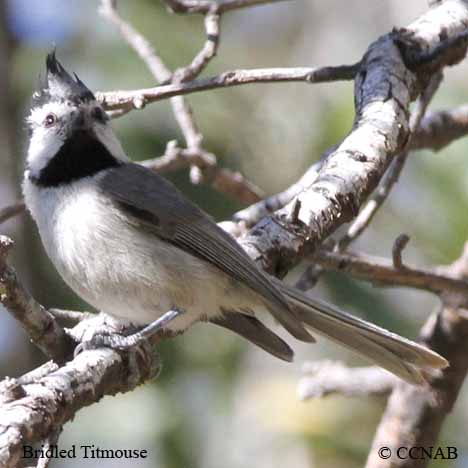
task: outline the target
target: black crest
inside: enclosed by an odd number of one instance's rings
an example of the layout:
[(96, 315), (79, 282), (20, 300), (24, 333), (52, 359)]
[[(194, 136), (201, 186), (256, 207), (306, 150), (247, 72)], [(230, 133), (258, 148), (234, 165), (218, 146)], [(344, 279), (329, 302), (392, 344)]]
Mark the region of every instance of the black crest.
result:
[(41, 90), (34, 95), (34, 101), (36, 105), (52, 100), (72, 101), (77, 103), (86, 102), (91, 100), (95, 100), (95, 96), (83, 82), (79, 78), (76, 74), (70, 75), (57, 59), (54, 50), (46, 56), (46, 79)]

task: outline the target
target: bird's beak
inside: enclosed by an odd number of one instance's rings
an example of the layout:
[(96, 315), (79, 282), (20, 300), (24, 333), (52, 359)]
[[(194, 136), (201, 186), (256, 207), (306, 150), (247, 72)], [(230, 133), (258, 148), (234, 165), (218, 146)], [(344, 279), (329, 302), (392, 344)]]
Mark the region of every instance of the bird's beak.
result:
[(71, 133), (82, 132), (93, 133), (91, 123), (87, 117), (84, 110), (78, 109), (74, 115), (71, 127)]

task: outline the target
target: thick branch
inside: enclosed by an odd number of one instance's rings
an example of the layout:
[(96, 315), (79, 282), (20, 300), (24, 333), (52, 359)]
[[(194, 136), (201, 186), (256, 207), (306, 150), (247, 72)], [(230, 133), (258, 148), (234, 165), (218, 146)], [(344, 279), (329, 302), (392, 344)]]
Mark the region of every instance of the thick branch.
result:
[(284, 191), (266, 198), (239, 211), (232, 216), (234, 221), (243, 223), (247, 227), (251, 227), (263, 218), (282, 208), (303, 190), (311, 184), (317, 177), (319, 164), (313, 164), (299, 180)]
[(411, 115), (409, 125), (409, 134), (408, 139), (404, 147), (391, 163), (380, 184), (376, 191), (350, 226), (346, 234), (340, 241), (337, 247), (338, 251), (344, 251), (348, 246), (352, 242), (363, 233), (379, 210), (387, 199), (392, 189), (398, 180), (408, 157), (411, 144), (412, 136), (417, 130), (429, 104), (438, 88), (442, 80), (442, 75), (440, 72), (433, 75), (426, 88), (421, 94), (417, 103), (415, 111)]
[(22, 385), (13, 379), (8, 381), (6, 390), (4, 384), (2, 390), (3, 401), (0, 407), (0, 467), (5, 468), (14, 468), (19, 466), (24, 444), (31, 445), (46, 438), (62, 425), (73, 418), (78, 410), (96, 402), (104, 395), (112, 395), (122, 392), (128, 392), (145, 381), (156, 376), (159, 370), (159, 360), (148, 356), (143, 360), (141, 350), (121, 355), (109, 349), (82, 352), (74, 360), (38, 379), (33, 382)]
[[(403, 150), (409, 137), (409, 106), (420, 90), (419, 77), (408, 70), (395, 43), (395, 33), (381, 38), (370, 46), (361, 63), (355, 84), (356, 119), (352, 131), (324, 163), (315, 182), (297, 197), (300, 208), (297, 223), (292, 223), (291, 218), (297, 204), (295, 199), (273, 216), (262, 220), (251, 231), (252, 235), (241, 241), (245, 249), (268, 271), (281, 275), (297, 263), (303, 256), (316, 249), (320, 242), (344, 223), (352, 219), (367, 196), (374, 190), (392, 158)], [(406, 29), (405, 34), (411, 33), (413, 44), (419, 41), (426, 47), (436, 47), (443, 38), (463, 31), (468, 20), (468, 9), (465, 3), (455, 0), (450, 0), (439, 5)]]
[(35, 301), (24, 288), (18, 280), (15, 271), (7, 264), (6, 259), (7, 255), (13, 244), (11, 240), (4, 236), (0, 236), (0, 302), (25, 329), (31, 339), (46, 356), (59, 362), (63, 362), (64, 359), (69, 356), (72, 349), (72, 341), (62, 328), (58, 325), (53, 316), (42, 306)]
[(313, 182), (317, 179), (320, 168), (327, 157), (337, 149), (337, 145), (326, 150), (320, 157), (318, 161), (311, 166), (299, 180), (282, 192), (271, 196), (233, 214), (233, 220), (241, 223), (246, 227), (251, 227), (263, 218), (282, 208), (303, 191), (311, 186)]
[[(447, 146), (456, 140), (468, 135), (468, 105), (464, 105), (454, 109), (427, 113), (420, 123), (411, 140), (410, 147), (411, 150), (427, 149), (435, 151), (439, 151)], [(332, 151), (326, 153), (319, 163), (313, 164), (300, 180), (299, 180), (282, 192), (269, 197), (234, 214), (233, 221), (243, 222), (248, 228), (273, 212), (283, 207), (303, 190), (311, 185), (317, 177), (321, 163)]]

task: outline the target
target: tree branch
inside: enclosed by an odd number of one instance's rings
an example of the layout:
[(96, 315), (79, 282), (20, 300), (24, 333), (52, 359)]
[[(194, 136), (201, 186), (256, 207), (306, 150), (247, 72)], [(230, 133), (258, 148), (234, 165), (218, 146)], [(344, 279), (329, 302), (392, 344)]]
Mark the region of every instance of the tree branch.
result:
[[(423, 118), (419, 126), (411, 138), (410, 150), (428, 149), (435, 151), (439, 151), (458, 139), (468, 135), (468, 105), (464, 105), (454, 109), (427, 113)], [(335, 146), (321, 157), (319, 162), (313, 164), (299, 180), (282, 192), (271, 196), (237, 212), (233, 216), (234, 221), (243, 223), (246, 227), (250, 227), (273, 212), (283, 207), (302, 191), (311, 185), (318, 175), (318, 171), (324, 159), (338, 147)]]
[(301, 400), (306, 400), (314, 398), (321, 398), (329, 395), (336, 394), (343, 395), (349, 397), (358, 397), (379, 396), (389, 394), (400, 380), (395, 376), (380, 368), (376, 367), (357, 367), (351, 368), (340, 362), (328, 361), (304, 363), (303, 370), (305, 375), (300, 381), (298, 387), (298, 395)]
[(101, 0), (100, 3), (99, 13), (116, 27), (124, 39), (134, 50), (149, 69), (155, 78), (161, 82), (170, 79), (171, 73), (147, 39), (128, 23), (123, 20), (119, 15), (117, 11), (117, 0)]
[(395, 269), (400, 270), (406, 268), (406, 265), (403, 264), (402, 255), (403, 251), (406, 247), (410, 239), (409, 235), (404, 234), (400, 234), (397, 238), (394, 243), (392, 250), (392, 257), (393, 265)]
[(327, 82), (353, 79), (359, 66), (359, 63), (351, 65), (333, 66), (311, 68), (307, 67), (287, 68), (243, 69), (227, 71), (213, 77), (196, 79), (186, 82), (163, 85), (152, 88), (127, 91), (95, 92), (96, 96), (106, 110), (124, 110), (141, 109), (147, 104), (165, 99), (197, 92), (242, 85), (258, 83), (291, 82), (322, 83)]
[(242, 224), (246, 227), (251, 227), (263, 218), (282, 208), (305, 189), (310, 187), (317, 178), (321, 166), (328, 156), (335, 151), (338, 145), (334, 145), (322, 154), (318, 161), (311, 166), (299, 180), (282, 192), (271, 196), (256, 203), (244, 209), (239, 211), (233, 215), (233, 220)]
[[(198, 128), (191, 107), (182, 96), (175, 96), (171, 98), (173, 112), (187, 144), (187, 151), (192, 155), (197, 154), (196, 158), (201, 164), (191, 164), (191, 180), (196, 183), (209, 182), (216, 190), (244, 203), (254, 203), (260, 199), (260, 192), (240, 174), (222, 169), (214, 169), (217, 164), (216, 156), (202, 148), (203, 137)], [(115, 0), (101, 0), (100, 13), (118, 28), (122, 36), (137, 53), (149, 69), (157, 81), (163, 82), (175, 79), (179, 81), (196, 76), (216, 53), (219, 36), (219, 20), (217, 9), (213, 7), (207, 12), (206, 23), (208, 38), (208, 43), (187, 68), (179, 70), (174, 77), (149, 42), (131, 25), (123, 20), (117, 12)], [(131, 107), (142, 108), (146, 105), (147, 99), (140, 93), (133, 97)], [(173, 151), (164, 156), (165, 159), (175, 159), (173, 149), (168, 144), (168, 151)], [(123, 115), (129, 110), (121, 107), (118, 115)], [(100, 99), (99, 92), (96, 96)], [(184, 159), (181, 154), (179, 159)]]
[[(453, 308), (446, 304), (440, 313), (431, 317), (421, 331), (420, 338), (425, 344), (446, 358), (450, 362), (450, 366), (438, 375), (428, 376), (429, 386), (412, 386), (400, 381), (389, 398), (386, 410), (377, 430), (367, 462), (366, 468), (422, 468), (429, 465), (429, 457), (412, 458), (408, 457), (398, 457), (396, 452), (398, 447), (421, 447), (428, 448), (435, 445), (445, 418), (452, 411), (462, 385), (468, 373), (468, 361), (466, 357), (466, 344), (468, 340), (468, 317), (465, 310)], [(465, 281), (468, 277), (468, 245), (466, 243), (463, 255), (452, 266), (452, 275), (458, 275), (458, 281)], [(379, 447), (390, 447), (391, 455), (388, 459), (379, 458)]]
[[(185, 149), (178, 147), (176, 141), (169, 141), (164, 155), (160, 157), (139, 162), (144, 166), (159, 173), (164, 173), (184, 168), (191, 167), (190, 176), (191, 182), (196, 185), (203, 183), (207, 183), (220, 192), (234, 199), (246, 204), (254, 203), (261, 199), (263, 195), (262, 191), (239, 172), (234, 172), (228, 169), (220, 168), (217, 164), (216, 156), (208, 152), (201, 148), (196, 149), (190, 148)], [(192, 170), (196, 168), (199, 170)]]
[(18, 202), (12, 205), (6, 207), (0, 210), (0, 224), (1, 224), (11, 218), (25, 211), (25, 206), (23, 201), (18, 201)]
[(408, 139), (402, 150), (393, 160), (379, 186), (376, 191), (350, 226), (345, 236), (341, 239), (336, 247), (338, 251), (343, 251), (358, 237), (363, 233), (388, 197), (392, 189), (398, 180), (408, 156), (411, 145), (412, 136), (417, 130), (429, 104), (438, 88), (442, 80), (442, 74), (439, 72), (433, 75), (426, 88), (421, 94), (418, 100), (416, 108), (410, 119)]
[[(364, 200), (376, 187), (392, 158), (404, 149), (409, 136), (409, 118), (408, 111), (410, 103), (421, 89), (417, 74), (410, 72), (403, 61), (399, 48), (395, 44), (395, 33), (382, 37), (370, 46), (361, 63), (355, 82), (356, 119), (352, 131), (322, 165), (318, 177), (312, 185), (296, 197), (300, 203), (299, 222), (293, 224), (290, 219), (297, 201), (292, 201), (274, 215), (259, 222), (251, 231), (252, 235), (241, 240), (242, 245), (255, 260), (269, 272), (282, 275), (306, 255), (315, 250), (326, 237), (355, 216)], [(464, 30), (468, 17), (468, 10), (464, 2), (452, 0), (439, 5), (406, 29), (405, 34), (411, 33), (414, 44), (420, 42), (429, 48), (438, 46), (441, 39)]]
[[(396, 42), (399, 32), (386, 35), (371, 45), (359, 66), (332, 69), (331, 77), (355, 76), (356, 117), (352, 131), (322, 164), (317, 179), (279, 211), (261, 221), (240, 242), (247, 252), (266, 270), (281, 275), (316, 248), (331, 233), (355, 216), (362, 203), (378, 184), (392, 158), (404, 148), (409, 135), (408, 108), (423, 87), (424, 71), (410, 71), (402, 55), (402, 44)], [(55, 430), (73, 417), (79, 409), (96, 401), (103, 395), (129, 390), (157, 373), (159, 364), (146, 349), (143, 358), (140, 350), (122, 355), (108, 349), (84, 352), (62, 367), (38, 378), (35, 384), (9, 382), (10, 391), (5, 392), (0, 412), (0, 466), (17, 466), (22, 444), (44, 440)], [(450, 40), (466, 29), (468, 10), (465, 2), (448, 0), (435, 8), (405, 30), (405, 36), (411, 34), (411, 48), (419, 44), (424, 51), (436, 48), (446, 40)], [(448, 389), (439, 384), (447, 396), (447, 402), (452, 401), (468, 364), (457, 336), (443, 335), (442, 343), (437, 339), (428, 342), (449, 359), (452, 365), (446, 372)], [(189, 149), (201, 147), (199, 134), (183, 100), (177, 100), (183, 107), (175, 109)], [(177, 89), (179, 93), (216, 87), (212, 78), (151, 88), (150, 93), (169, 96)], [(122, 92), (125, 101), (112, 101), (116, 94), (99, 95), (109, 109), (124, 109), (128, 106), (140, 108), (148, 101), (144, 92)], [(129, 42), (140, 53), (150, 69), (161, 65), (135, 30), (130, 28)], [(33, 316), (49, 317), (40, 306), (28, 302), (24, 297), (6, 304), (9, 310), (21, 309), (20, 321), (28, 323), (23, 310), (32, 309)], [(461, 60), (463, 54), (446, 49), (438, 52), (435, 68)], [(324, 69), (300, 69), (294, 80), (316, 81)], [(227, 0), (219, 7), (226, 10), (261, 3), (254, 0)], [(234, 81), (247, 82), (251, 72), (244, 76), (238, 71), (231, 75), (223, 74), (224, 86), (232, 86)], [(261, 81), (275, 80), (280, 76), (291, 78), (291, 70), (261, 72)], [(446, 313), (442, 335), (459, 321), (453, 314)], [(188, 0), (172, 0), (172, 4), (181, 4), (197, 9), (207, 2)], [(10, 284), (16, 292), (15, 281), (9, 283), (8, 267), (4, 266), (2, 273), (7, 288), (6, 299), (10, 298)], [(103, 1), (114, 9), (115, 3)], [(162, 71), (153, 69), (154, 76)]]
[(444, 302), (450, 301), (452, 305), (460, 307), (468, 307), (468, 281), (433, 270), (416, 268), (406, 265), (402, 268), (395, 267), (391, 262), (383, 259), (362, 254), (344, 253), (338, 253), (324, 250), (320, 250), (313, 256), (313, 261), (325, 269), (349, 274), (353, 277), (367, 281), (380, 286), (384, 285), (391, 286), (407, 287), (431, 292), (441, 297)]
[[(216, 1), (212, 0), (165, 0), (165, 2), (173, 12), (180, 13), (190, 13), (207, 14), (210, 10)], [(278, 2), (288, 0), (224, 0), (218, 4), (219, 12), (222, 13), (242, 8)]]
[(3, 388), (2, 394), (5, 399), (0, 406), (0, 467), (5, 468), (16, 468), (19, 464), (22, 456), (24, 443), (30, 445), (46, 438), (64, 424), (72, 419), (79, 410), (96, 402), (104, 395), (114, 395), (118, 393), (130, 391), (140, 384), (156, 376), (159, 371), (159, 360), (147, 354), (142, 354), (142, 348), (121, 355), (109, 349), (86, 351), (78, 355), (74, 360), (30, 383), (22, 384), (10, 379), (8, 392)]
[[(45, 438), (44, 449), (44, 454), (55, 445), (57, 445), (58, 440), (60, 435), (62, 431), (62, 426), (60, 426), (55, 428), (53, 432)], [(52, 462), (52, 457), (47, 455), (44, 457), (39, 459), (36, 468), (48, 468), (50, 465), (51, 460)]]
[[(125, 21), (118, 13), (116, 6), (116, 0), (101, 0), (101, 4), (100, 13), (108, 20), (117, 27), (121, 35), (139, 56), (148, 68), (156, 80), (160, 82), (171, 81), (172, 73), (160, 58), (153, 47), (144, 36), (139, 33), (131, 24)], [(177, 121), (187, 142), (188, 146), (198, 146), (202, 138), (197, 128), (193, 118), (193, 112), (182, 97), (174, 97), (171, 101), (172, 108)], [(132, 100), (132, 106), (142, 109), (147, 103), (144, 95), (141, 94)], [(98, 92), (97, 94), (98, 101), (100, 98)]]
[(196, 55), (188, 66), (179, 69), (175, 71), (173, 76), (172, 81), (177, 82), (182, 82), (191, 79), (200, 74), (212, 59), (216, 56), (220, 38), (220, 22), (219, 5), (217, 2), (213, 2), (205, 15), (204, 21), (206, 40), (202, 50)]
[[(334, 146), (321, 157), (319, 162), (313, 164), (299, 180), (282, 192), (273, 195), (256, 203), (256, 199), (261, 198), (262, 194), (260, 189), (247, 180), (235, 187), (236, 194), (231, 197), (238, 199), (243, 203), (255, 203), (232, 215), (234, 221), (243, 223), (244, 229), (251, 227), (263, 218), (282, 208), (301, 192), (312, 184), (318, 176), (318, 171), (324, 159), (338, 147)], [(411, 150), (427, 149), (439, 151), (458, 139), (468, 135), (468, 105), (464, 105), (454, 109), (434, 112), (429, 112), (422, 120), (411, 140)], [(210, 158), (201, 156), (200, 153), (178, 147), (176, 141), (170, 141), (164, 155), (157, 158), (147, 160), (140, 163), (161, 174), (196, 165), (214, 166)], [(0, 210), (0, 224), (23, 212), (25, 208), (23, 200)], [(236, 177), (244, 177), (238, 173), (234, 173), (228, 178), (235, 184)], [(231, 184), (223, 183), (224, 188)], [(229, 174), (230, 170), (222, 169)]]
[(468, 134), (468, 105), (464, 105), (457, 108), (449, 110), (428, 113), (421, 123), (412, 140), (411, 149), (429, 149), (435, 151), (439, 151), (454, 141)]
[(63, 362), (69, 356), (73, 348), (73, 344), (71, 339), (57, 323), (52, 315), (41, 305), (36, 302), (24, 288), (18, 280), (14, 269), (7, 264), (7, 256), (13, 245), (13, 241), (6, 237), (0, 235), (0, 302), (26, 330), (29, 336), (34, 343), (46, 356), (59, 362)]

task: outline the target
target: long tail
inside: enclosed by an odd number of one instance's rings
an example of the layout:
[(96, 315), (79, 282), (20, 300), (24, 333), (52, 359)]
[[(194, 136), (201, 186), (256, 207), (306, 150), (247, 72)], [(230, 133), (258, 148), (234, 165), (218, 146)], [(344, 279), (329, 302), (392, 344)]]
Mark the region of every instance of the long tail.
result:
[(421, 383), (425, 381), (422, 371), (432, 369), (440, 369), (449, 366), (448, 361), (437, 353), (414, 342), (340, 310), (334, 306), (310, 297), (297, 290), (279, 281), (273, 281), (287, 299), (291, 307), (302, 322), (314, 331), (350, 349), (401, 378), (411, 383)]

